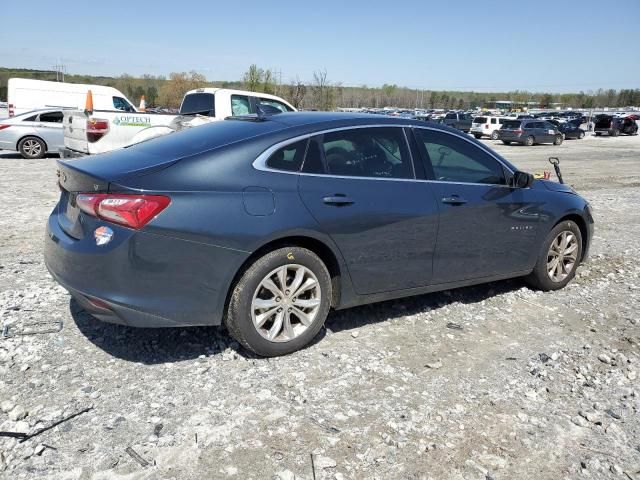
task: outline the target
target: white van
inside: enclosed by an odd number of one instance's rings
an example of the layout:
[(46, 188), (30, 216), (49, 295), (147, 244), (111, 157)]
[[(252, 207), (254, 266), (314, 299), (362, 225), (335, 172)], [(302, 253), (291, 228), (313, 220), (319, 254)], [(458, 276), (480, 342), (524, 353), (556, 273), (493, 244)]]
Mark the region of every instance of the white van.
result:
[(470, 129), (470, 133), (473, 134), (476, 139), (480, 139), (484, 134), (494, 140), (498, 140), (498, 131), (504, 122), (509, 119), (505, 117), (492, 116), (486, 115), (488, 116), (478, 116), (474, 118)]
[(92, 91), (94, 110), (118, 110), (126, 112), (137, 112), (137, 110), (124, 94), (112, 87), (97, 85), (66, 83), (16, 78), (9, 78), (8, 83), (8, 104), (9, 116), (19, 115), (32, 110), (47, 108), (55, 108), (75, 110), (84, 109), (88, 90)]

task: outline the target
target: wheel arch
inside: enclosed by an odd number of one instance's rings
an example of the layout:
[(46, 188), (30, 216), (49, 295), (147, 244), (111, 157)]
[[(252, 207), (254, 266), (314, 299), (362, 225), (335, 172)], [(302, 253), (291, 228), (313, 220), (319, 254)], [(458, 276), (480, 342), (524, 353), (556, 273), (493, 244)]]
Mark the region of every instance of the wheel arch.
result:
[(585, 257), (587, 250), (588, 233), (588, 229), (587, 224), (585, 220), (580, 214), (576, 213), (571, 213), (564, 216), (557, 221), (552, 227), (552, 229), (562, 222), (568, 220), (572, 221), (577, 224), (581, 234), (582, 250), (582, 256), (580, 260), (582, 261)]
[(279, 248), (295, 246), (308, 249), (317, 255), (323, 262), (327, 268), (331, 279), (332, 289), (331, 307), (337, 307), (340, 303), (343, 278), (343, 270), (338, 258), (338, 254), (334, 249), (318, 238), (302, 234), (279, 237), (271, 240), (257, 248), (242, 264), (231, 281), (226, 297), (223, 312), (226, 315), (230, 300), (236, 285), (246, 270), (253, 264), (255, 260), (270, 252)]
[(27, 134), (23, 136), (16, 142), (16, 150), (19, 151), (19, 147), (22, 141), (28, 138), (35, 138), (39, 140), (44, 144), (45, 150), (45, 155), (48, 151), (48, 146), (46, 141), (41, 137), (37, 135), (31, 134)]

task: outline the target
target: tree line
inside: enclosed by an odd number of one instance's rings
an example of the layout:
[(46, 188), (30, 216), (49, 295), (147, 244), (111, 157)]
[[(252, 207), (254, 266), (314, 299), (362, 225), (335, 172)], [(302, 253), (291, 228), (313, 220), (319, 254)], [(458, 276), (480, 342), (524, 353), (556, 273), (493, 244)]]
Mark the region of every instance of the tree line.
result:
[[(194, 72), (173, 72), (168, 76), (143, 75), (139, 78), (125, 73), (118, 77), (79, 75), (65, 75), (65, 81), (73, 83), (85, 83), (111, 86), (120, 90), (136, 105), (144, 94), (148, 107), (178, 108), (186, 91), (202, 87), (212, 87), (233, 88), (274, 94), (284, 98), (297, 108), (312, 110), (332, 110), (338, 107), (350, 108), (375, 107), (461, 109), (481, 107), (496, 101), (510, 101), (523, 104), (530, 102), (542, 108), (550, 107), (557, 103), (575, 108), (621, 107), (640, 105), (640, 89), (601, 89), (568, 93), (532, 92), (521, 90), (505, 92), (448, 91), (414, 89), (386, 83), (380, 87), (360, 86), (346, 86), (330, 78), (326, 69), (314, 71), (312, 80), (308, 82), (301, 81), (299, 77), (280, 83), (273, 71), (252, 64), (239, 81), (208, 81), (204, 75)], [(0, 100), (7, 100), (7, 80), (12, 77), (29, 78), (56, 81), (56, 71), (0, 68)]]

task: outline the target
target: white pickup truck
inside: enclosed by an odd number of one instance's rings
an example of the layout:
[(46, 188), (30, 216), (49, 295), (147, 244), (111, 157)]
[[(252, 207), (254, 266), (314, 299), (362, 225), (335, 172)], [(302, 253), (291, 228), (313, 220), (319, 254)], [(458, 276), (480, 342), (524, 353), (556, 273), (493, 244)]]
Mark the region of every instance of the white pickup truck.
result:
[(296, 109), (284, 100), (274, 95), (236, 90), (217, 88), (202, 88), (186, 92), (178, 115), (171, 114), (101, 110), (88, 111), (78, 110), (64, 112), (63, 123), (65, 147), (60, 151), (62, 158), (69, 158), (107, 152), (187, 128), (193, 127), (232, 116), (255, 114), (259, 109), (263, 111), (295, 111)]

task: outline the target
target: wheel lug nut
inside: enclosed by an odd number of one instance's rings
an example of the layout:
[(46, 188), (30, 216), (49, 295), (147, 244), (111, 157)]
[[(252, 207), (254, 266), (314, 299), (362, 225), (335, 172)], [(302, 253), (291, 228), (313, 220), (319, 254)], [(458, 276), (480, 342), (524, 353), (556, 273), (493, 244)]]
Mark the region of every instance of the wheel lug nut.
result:
[(290, 293), (289, 289), (288, 291), (287, 289), (285, 292), (286, 295), (289, 295)]
[(277, 312), (280, 313), (284, 310), (282, 308), (278, 308)]
[(292, 308), (288, 308), (288, 312), (291, 312), (292, 310)]
[(281, 298), (280, 297), (276, 297), (276, 302), (280, 302), (281, 300)]
[(291, 300), (294, 302), (298, 301), (297, 300), (297, 298), (295, 297)]

